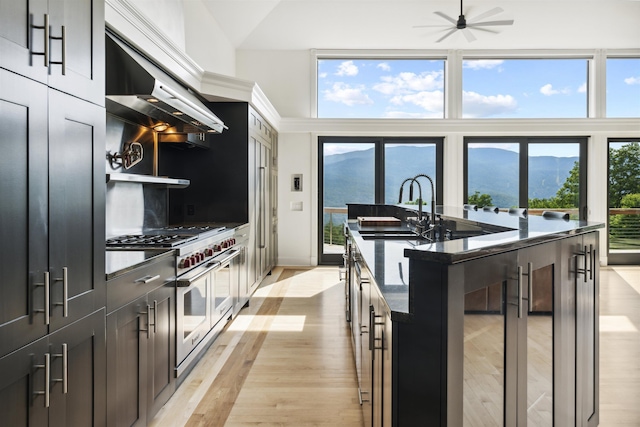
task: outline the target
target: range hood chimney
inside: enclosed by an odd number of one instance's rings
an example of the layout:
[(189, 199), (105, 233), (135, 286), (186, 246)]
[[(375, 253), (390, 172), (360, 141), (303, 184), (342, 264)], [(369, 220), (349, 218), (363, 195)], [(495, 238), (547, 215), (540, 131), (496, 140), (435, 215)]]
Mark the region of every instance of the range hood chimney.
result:
[(153, 129), (158, 132), (190, 134), (188, 133), (220, 133), (227, 128), (221, 120), (206, 107), (196, 94), (185, 87), (142, 55), (107, 31), (105, 39), (107, 67), (106, 78), (106, 110), (116, 116)]

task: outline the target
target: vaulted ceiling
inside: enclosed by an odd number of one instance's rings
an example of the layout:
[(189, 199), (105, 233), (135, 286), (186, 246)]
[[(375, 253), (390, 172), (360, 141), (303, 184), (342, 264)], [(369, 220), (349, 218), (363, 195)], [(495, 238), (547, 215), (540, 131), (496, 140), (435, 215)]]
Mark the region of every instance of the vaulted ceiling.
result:
[(521, 49), (640, 48), (640, 0), (464, 0), (464, 13), (468, 21), (496, 7), (501, 7), (503, 11), (488, 20), (514, 19), (513, 26), (486, 27), (497, 32), (473, 31), (477, 40), (470, 42), (458, 31), (440, 43), (435, 42), (447, 31), (446, 27), (414, 28), (419, 25), (450, 25), (447, 21), (433, 12), (440, 11), (457, 20), (460, 10), (460, 0), (419, 1), (415, 0), (202, 0), (235, 48), (241, 50), (294, 50), (315, 48), (322, 49)]

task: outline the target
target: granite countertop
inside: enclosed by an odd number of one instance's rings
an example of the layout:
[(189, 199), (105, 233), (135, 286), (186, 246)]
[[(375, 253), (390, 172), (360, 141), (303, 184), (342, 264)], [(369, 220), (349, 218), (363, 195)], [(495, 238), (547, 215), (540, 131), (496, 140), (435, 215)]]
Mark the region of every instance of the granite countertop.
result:
[(438, 206), (435, 213), (445, 220), (454, 220), (462, 228), (475, 228), (480, 227), (496, 231), (492, 233), (434, 243), (410, 238), (389, 240), (366, 238), (367, 232), (407, 232), (409, 225), (404, 221), (398, 226), (361, 227), (356, 219), (348, 219), (347, 224), (363, 260), (373, 275), (376, 283), (392, 312), (392, 320), (406, 320), (410, 318), (408, 298), (409, 266), (409, 259), (433, 261), (445, 264), (453, 264), (517, 249), (548, 241), (603, 228), (605, 224), (594, 222), (544, 218), (539, 216), (524, 217), (503, 212), (466, 210), (462, 208)]

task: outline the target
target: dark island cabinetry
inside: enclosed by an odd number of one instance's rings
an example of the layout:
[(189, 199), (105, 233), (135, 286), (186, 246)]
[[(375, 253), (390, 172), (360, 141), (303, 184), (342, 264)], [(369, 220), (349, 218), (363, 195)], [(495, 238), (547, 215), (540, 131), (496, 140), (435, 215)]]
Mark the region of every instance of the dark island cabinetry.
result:
[(105, 366), (104, 189), (104, 147), (105, 125), (104, 96), (104, 4), (102, 0), (74, 1), (58, 0), (0, 1), (0, 126), (2, 153), (0, 160), (0, 267), (3, 276), (0, 285), (0, 424), (14, 426), (105, 425)]
[(502, 230), (481, 237), (433, 242), (413, 234), (405, 226), (391, 230), (360, 225), (357, 216), (395, 216), (403, 220), (412, 213), (398, 207), (381, 207), (377, 211), (350, 204), (347, 228), (351, 250), (349, 298), (356, 364), (358, 369), (365, 426), (555, 426), (596, 427), (599, 421), (598, 398), (598, 253), (600, 224), (575, 221), (497, 217), (443, 208), (443, 219), (454, 225), (481, 225), (483, 218), (497, 227), (502, 220)]

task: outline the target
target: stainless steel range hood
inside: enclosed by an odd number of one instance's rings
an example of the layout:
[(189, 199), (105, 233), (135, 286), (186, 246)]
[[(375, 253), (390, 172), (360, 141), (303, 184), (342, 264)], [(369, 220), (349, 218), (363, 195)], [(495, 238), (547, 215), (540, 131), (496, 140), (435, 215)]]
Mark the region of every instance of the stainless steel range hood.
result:
[(116, 116), (153, 129), (159, 132), (178, 133), (220, 133), (227, 128), (222, 121), (205, 106), (196, 95), (128, 45), (108, 32), (105, 39), (106, 47), (106, 107), (108, 112)]

